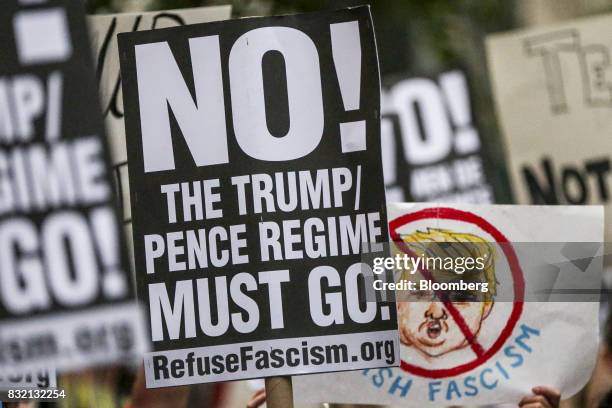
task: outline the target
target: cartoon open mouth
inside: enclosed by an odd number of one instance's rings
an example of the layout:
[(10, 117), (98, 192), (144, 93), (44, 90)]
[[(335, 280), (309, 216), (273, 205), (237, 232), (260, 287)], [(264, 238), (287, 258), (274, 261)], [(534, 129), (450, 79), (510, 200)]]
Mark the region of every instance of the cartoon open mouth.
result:
[(426, 333), (427, 331), (427, 336), (431, 339), (435, 339), (441, 334), (442, 328), (442, 327), (439, 321), (432, 321), (427, 324), (427, 328)]

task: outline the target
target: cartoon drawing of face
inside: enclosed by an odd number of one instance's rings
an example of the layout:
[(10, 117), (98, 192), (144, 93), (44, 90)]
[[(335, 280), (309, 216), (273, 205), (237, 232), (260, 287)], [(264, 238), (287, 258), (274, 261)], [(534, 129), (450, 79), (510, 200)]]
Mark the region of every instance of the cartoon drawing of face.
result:
[[(435, 357), (463, 348), (469, 345), (463, 332), (442, 302), (438, 301), (426, 301), (422, 300), (413, 302), (398, 302), (398, 320), (400, 331), (400, 340), (404, 345), (413, 347), (426, 356)], [(488, 315), (493, 305), (493, 302), (451, 302), (454, 308), (458, 311), (470, 333), (477, 337), (483, 321)]]
[[(412, 290), (407, 301), (397, 303), (400, 340), (404, 345), (414, 348), (427, 359), (436, 357), (470, 346), (465, 333), (469, 332), (473, 338), (477, 338), (484, 320), (488, 317), (494, 304), (493, 299), (496, 284), (494, 270), (494, 249), (480, 237), (470, 234), (456, 233), (446, 230), (430, 229), (426, 232), (418, 232), (401, 238), (412, 253), (417, 256), (442, 257), (466, 255), (472, 257), (482, 257), (487, 260), (483, 269), (468, 273), (458, 274), (451, 271), (428, 271), (428, 276), (437, 282), (450, 282), (460, 280), (475, 282), (488, 282), (489, 292), (473, 291), (462, 291), (452, 292), (444, 299), (447, 303), (442, 302), (433, 290)], [(425, 278), (420, 271), (413, 274), (401, 273), (402, 278), (416, 283)], [(462, 319), (455, 319), (449, 308), (453, 308)], [(457, 253), (464, 250), (463, 254)]]

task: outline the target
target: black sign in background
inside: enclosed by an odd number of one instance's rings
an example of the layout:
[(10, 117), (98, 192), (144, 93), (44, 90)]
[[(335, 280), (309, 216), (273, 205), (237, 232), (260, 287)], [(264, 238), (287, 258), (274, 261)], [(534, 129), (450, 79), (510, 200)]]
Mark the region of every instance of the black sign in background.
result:
[[(259, 291), (249, 293), (259, 306), (260, 322), (256, 330), (247, 334), (238, 333), (231, 326), (227, 333), (218, 337), (206, 337), (199, 328), (196, 303), (196, 338), (185, 339), (182, 326), (180, 339), (155, 342), (153, 347), (155, 351), (261, 340), (391, 330), (396, 329), (395, 304), (388, 304), (390, 312), (389, 320), (382, 320), (380, 310), (375, 320), (367, 324), (352, 323), (344, 306), (345, 323), (324, 327), (317, 326), (310, 317), (308, 293), (308, 273), (318, 265), (331, 265), (339, 271), (341, 279), (349, 266), (362, 260), (360, 255), (277, 261), (258, 262), (260, 252), (258, 226), (259, 221), (305, 220), (310, 217), (322, 218), (359, 213), (380, 212), (381, 239), (385, 240), (388, 235), (380, 150), (380, 104), (379, 74), (371, 19), (368, 8), (363, 8), (292, 16), (245, 19), (118, 35), (124, 93), (136, 269), (139, 297), (148, 304), (148, 284), (168, 281), (167, 290), (172, 305), (175, 280), (209, 278), (210, 292), (215, 290), (213, 277), (225, 275), (230, 279), (236, 273), (289, 269), (291, 282), (283, 284), (284, 329), (271, 330), (267, 288), (260, 284)], [(228, 61), (231, 47), (241, 35), (253, 29), (272, 26), (285, 26), (297, 29), (308, 35), (317, 47), (321, 74), (324, 114), (323, 137), (315, 150), (303, 158), (278, 162), (261, 161), (244, 154), (234, 137)], [(144, 173), (135, 55), (135, 45), (167, 41), (191, 94), (195, 96), (188, 39), (219, 34), (229, 158), (229, 164), (196, 167), (176, 122), (170, 114), (176, 170)], [(302, 211), (253, 214), (251, 201), (247, 202), (249, 214), (239, 216), (235, 188), (230, 181), (231, 176), (344, 167), (351, 169), (354, 178), (357, 165), (361, 165), (361, 206), (354, 212), (355, 180), (349, 193), (344, 194), (344, 207)], [(249, 264), (168, 273), (167, 261), (156, 262), (155, 274), (147, 275), (145, 271), (144, 235), (156, 234), (246, 223)], [(362, 52), (360, 105), (359, 109), (347, 112), (344, 106), (332, 55), (330, 24), (358, 20)], [(224, 218), (193, 222), (181, 222), (182, 206), (177, 204), (177, 223), (169, 224), (165, 194), (160, 194), (160, 185), (209, 179), (220, 178), (221, 206)], [(287, 108), (283, 60), (279, 53), (269, 53), (263, 59), (262, 66), (265, 90), (267, 126), (273, 134), (283, 135), (289, 127)], [(366, 150), (342, 154), (339, 123), (366, 120)], [(230, 300), (230, 313), (241, 312)], [(216, 305), (211, 301), (212, 315), (216, 317)], [(198, 302), (194, 282), (194, 299)], [(322, 286), (323, 293), (331, 289)]]
[[(386, 186), (389, 191), (393, 190), (402, 197), (396, 201), (407, 202), (450, 202), (482, 204), (495, 203), (494, 178), (491, 172), (491, 155), (483, 135), (484, 131), (475, 103), (473, 82), (468, 75), (469, 71), (462, 67), (450, 68), (427, 74), (410, 73), (399, 75), (389, 75), (383, 78), (383, 88), (388, 104), (382, 111), (382, 120), (387, 121), (390, 128), (388, 135), (383, 134), (383, 143), (393, 143), (393, 157), (384, 157), (383, 160), (391, 160), (395, 162), (395, 173), (386, 175)], [(415, 97), (413, 104), (395, 105), (391, 99), (391, 95), (396, 87), (419, 81), (426, 81), (436, 88), (443, 106), (443, 115), (433, 120), (447, 123), (450, 129), (449, 140), (444, 140), (451, 145), (448, 153), (436, 159), (421, 163), (411, 163), (406, 153), (408, 140), (399, 112), (409, 115), (413, 114), (417, 121), (420, 133), (417, 137), (424, 141), (433, 137), (428, 133), (429, 125), (423, 112), (428, 107), (422, 103), (425, 98)], [(431, 176), (436, 186), (444, 185), (447, 176), (450, 181), (445, 188), (440, 187), (440, 191), (424, 192), (413, 194), (413, 189), (422, 190), (424, 186), (414, 185), (412, 178), (415, 172), (425, 172), (429, 170), (440, 171), (441, 167), (446, 171), (438, 177)], [(459, 152), (455, 144), (459, 131), (469, 128), (474, 129), (477, 135), (479, 146), (470, 152)], [(462, 182), (454, 167), (464, 159), (473, 160), (480, 164), (481, 178), (476, 171), (467, 171), (467, 175), (474, 176), (469, 182)], [(465, 87), (444, 88), (442, 77), (445, 75), (456, 75), (463, 78)], [(454, 93), (453, 98), (449, 98), (449, 93)], [(458, 115), (461, 111), (466, 116)]]
[[(18, 75), (31, 75), (39, 79), (46, 90), (49, 75), (55, 72), (60, 73), (62, 78), (62, 97), (59, 135), (57, 142), (70, 141), (86, 137), (94, 137), (99, 140), (101, 145), (101, 162), (106, 163), (110, 162), (104, 134), (103, 122), (100, 110), (83, 4), (79, 2), (64, 0), (49, 0), (41, 2), (21, 2), (13, 0), (3, 2), (0, 14), (0, 43), (2, 47), (0, 54), (0, 77), (4, 80), (9, 80)], [(30, 11), (42, 11), (54, 9), (60, 10), (65, 13), (71, 51), (67, 59), (42, 63), (34, 62), (23, 65), (19, 62), (14, 22), (18, 13), (26, 13)], [(69, 310), (80, 310), (93, 306), (121, 303), (134, 298), (133, 280), (128, 276), (127, 261), (123, 236), (119, 229), (120, 224), (116, 223), (117, 227), (109, 232), (116, 235), (108, 238), (113, 242), (117, 243), (118, 261), (115, 265), (124, 275), (127, 288), (123, 297), (106, 297), (103, 288), (104, 271), (108, 266), (96, 242), (96, 236), (91, 237), (97, 259), (99, 287), (96, 297), (86, 304), (68, 305), (59, 303), (49, 288), (54, 277), (45, 272), (46, 281), (44, 285), (49, 290), (51, 303), (47, 308), (35, 308), (25, 316), (27, 320), (34, 316), (47, 315)], [(26, 218), (35, 224), (39, 233), (42, 224), (51, 215), (61, 211), (76, 212), (86, 219), (94, 209), (105, 208), (112, 212), (116, 220), (114, 192), (108, 167), (104, 166), (103, 183), (109, 186), (110, 196), (107, 200), (89, 205), (77, 204), (73, 206), (64, 205), (39, 211), (34, 209), (29, 212), (17, 211), (0, 215), (0, 229), (5, 221), (20, 217)], [(30, 141), (25, 142), (5, 143), (0, 137), (0, 151), (6, 155), (17, 146), (26, 148), (35, 145), (43, 145), (48, 152), (54, 143), (47, 141), (45, 134), (47, 101), (45, 100), (42, 114), (34, 121), (34, 135)], [(9, 312), (0, 301), (0, 319), (22, 317)], [(39, 250), (34, 255), (40, 259), (45, 269), (44, 254)], [(69, 260), (73, 261), (76, 255), (67, 250), (66, 255)]]

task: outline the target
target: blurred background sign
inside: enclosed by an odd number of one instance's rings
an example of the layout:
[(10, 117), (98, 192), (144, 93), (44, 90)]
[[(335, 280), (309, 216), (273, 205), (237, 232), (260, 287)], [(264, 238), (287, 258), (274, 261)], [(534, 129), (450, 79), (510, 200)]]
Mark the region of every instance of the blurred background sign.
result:
[(131, 224), (130, 191), (129, 187), (124, 119), (123, 98), (119, 65), (119, 57), (117, 43), (117, 33), (129, 32), (163, 28), (228, 19), (231, 14), (231, 6), (204, 7), (144, 12), (137, 12), (99, 15), (91, 15), (88, 19), (90, 33), (100, 97), (109, 143), (113, 175), (119, 203), (120, 214), (125, 228), (131, 265), (133, 265), (133, 250)]
[[(509, 165), (516, 199), (522, 203), (539, 204), (606, 204), (609, 212), (612, 182), (610, 177), (612, 148), (612, 121), (610, 117), (612, 105), (612, 14), (515, 32), (494, 35), (488, 40), (489, 60), (499, 117), (508, 151)], [(606, 224), (606, 239), (612, 239), (612, 225)]]
[(464, 72), (458, 69), (445, 72), (432, 77), (402, 77), (387, 81), (382, 94), (381, 137), (386, 190), (388, 202), (436, 201), (447, 202), (480, 203), (485, 204), (494, 202), (494, 196), (485, 165), (486, 159), (483, 154), (479, 129), (475, 123), (467, 78)]
[(102, 118), (100, 114), (83, 7), (79, 2), (64, 1), (15, 1), (6, 3), (0, 13), (0, 43), (5, 47), (0, 67), (0, 209), (0, 363), (3, 373), (54, 366), (58, 371), (112, 363), (122, 363), (138, 356), (146, 349), (144, 330), (127, 264), (123, 238), (117, 221)]

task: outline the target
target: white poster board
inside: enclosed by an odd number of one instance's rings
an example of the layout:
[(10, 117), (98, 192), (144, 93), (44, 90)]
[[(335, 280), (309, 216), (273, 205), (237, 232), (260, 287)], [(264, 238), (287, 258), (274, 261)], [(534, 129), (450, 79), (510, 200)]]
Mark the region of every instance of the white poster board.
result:
[(117, 42), (117, 33), (129, 32), (156, 29), (230, 19), (232, 6), (228, 5), (218, 6), (179, 9), (134, 13), (126, 13), (102, 15), (92, 15), (88, 17), (88, 21), (96, 68), (97, 78), (109, 145), (113, 175), (117, 188), (120, 212), (126, 231), (126, 236), (131, 263), (133, 258), (132, 253), (130, 194), (128, 177), (126, 143), (123, 102)]
[[(605, 204), (610, 211), (611, 187), (610, 171), (611, 167), (612, 138), (608, 137), (612, 132), (612, 61), (610, 53), (612, 49), (612, 14), (571, 21), (549, 26), (492, 35), (487, 40), (488, 61), (499, 121), (508, 153), (509, 166), (515, 198), (521, 204)], [(605, 237), (609, 240), (612, 236), (612, 227), (607, 224)]]
[[(532, 289), (534, 278), (547, 273), (531, 266), (532, 262), (521, 255), (525, 246), (563, 247), (568, 243), (598, 243), (601, 250), (603, 210), (601, 206), (501, 206), (453, 205), (451, 209), (442, 204), (389, 204), (390, 235), (444, 231), (448, 234), (467, 234), (484, 239), (488, 242), (505, 243), (504, 250), (496, 253), (494, 267), (484, 269), (494, 274), (496, 291), (491, 301), (479, 302), (451, 302), (451, 307), (437, 299), (399, 304), (398, 311), (401, 346), (401, 368), (384, 368), (342, 373), (295, 377), (293, 381), (296, 402), (326, 402), (376, 404), (407, 407), (422, 407), (516, 403), (538, 385), (557, 387), (565, 399), (579, 391), (590, 377), (596, 359), (598, 343), (598, 301), (558, 301), (559, 297), (542, 302), (530, 300), (513, 301)], [(599, 291), (602, 257), (595, 254), (587, 268), (575, 260), (567, 260), (562, 254), (550, 263), (560, 266), (552, 288), (566, 287), (567, 279), (574, 275), (587, 282), (591, 289), (577, 292)], [(458, 318), (450, 308), (458, 312)]]

